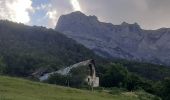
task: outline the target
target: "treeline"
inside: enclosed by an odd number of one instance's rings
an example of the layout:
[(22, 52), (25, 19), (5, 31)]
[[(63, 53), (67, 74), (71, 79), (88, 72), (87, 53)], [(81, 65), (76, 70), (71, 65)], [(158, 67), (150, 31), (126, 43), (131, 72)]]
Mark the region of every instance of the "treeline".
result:
[[(152, 80), (150, 80), (146, 78), (144, 78), (134, 73), (128, 71), (128, 70), (126, 67), (119, 63), (110, 63), (112, 64), (107, 64), (104, 66), (102, 67), (104, 68), (102, 72), (97, 74), (100, 78), (100, 87), (108, 88), (112, 89), (114, 87), (120, 88), (127, 91), (136, 91), (140, 90), (145, 91), (154, 95), (156, 95), (155, 100), (159, 100), (159, 96), (160, 97), (164, 100), (170, 100), (170, 79), (169, 77), (165, 77), (164, 79), (158, 81)], [(87, 83), (83, 80), (87, 77), (87, 71), (85, 68), (87, 67), (77, 67), (79, 68), (75, 68), (69, 73), (71, 74), (65, 75), (55, 74), (50, 77), (46, 82), (53, 84), (61, 85), (65, 86), (69, 86), (79, 88), (83, 88), (88, 87)]]
[(106, 87), (113, 87), (124, 88), (129, 91), (143, 90), (149, 93), (156, 95), (160, 97), (164, 100), (170, 100), (170, 77), (166, 77), (163, 79), (158, 81), (152, 80), (147, 79), (140, 76), (131, 72), (129, 72), (127, 68), (121, 64), (117, 63), (116, 65), (115, 63), (113, 64), (114, 63), (105, 66), (105, 68), (106, 68), (104, 73), (100, 76), (101, 78), (101, 86)]
[(161, 65), (148, 63), (134, 61), (130, 61), (121, 59), (115, 59), (111, 61), (115, 63), (119, 63), (121, 64), (128, 69), (128, 71), (132, 72), (148, 79), (157, 81), (160, 80), (164, 79), (166, 77), (170, 77), (170, 66)]

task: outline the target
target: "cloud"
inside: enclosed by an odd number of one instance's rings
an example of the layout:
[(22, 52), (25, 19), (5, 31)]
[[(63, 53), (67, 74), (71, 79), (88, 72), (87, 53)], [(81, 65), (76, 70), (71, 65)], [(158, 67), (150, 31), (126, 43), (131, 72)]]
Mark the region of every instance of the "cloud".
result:
[(74, 11), (81, 11), (81, 7), (78, 0), (72, 0), (70, 1), (73, 7)]
[(40, 19), (38, 20), (42, 20), (47, 19), (48, 21), (48, 23), (44, 26), (50, 27), (48, 28), (53, 28), (55, 27), (58, 20), (61, 15), (69, 13), (75, 11), (82, 11), (81, 6), (82, 5), (80, 5), (78, 0), (49, 0), (49, 3), (43, 4), (41, 4), (36, 7), (35, 8), (36, 11), (38, 11), (42, 10), (46, 12), (46, 14)]
[(47, 21), (46, 25), (44, 22), (43, 25), (44, 26), (45, 26), (49, 28), (53, 28), (55, 27), (58, 20), (61, 15), (70, 13), (74, 11), (82, 11), (81, 6), (79, 2), (79, 0), (48, 0), (48, 2), (44, 3), (41, 2), (41, 0), (39, 0), (37, 4), (34, 7), (36, 18), (39, 15), (36, 15), (36, 13), (39, 14), (41, 14), (45, 12), (45, 14), (41, 17), (40, 17), (36, 20), (37, 21), (32, 23), (36, 23), (36, 24), (45, 20), (47, 20)]
[(46, 13), (46, 17), (47, 15), (49, 19), (48, 26), (48, 27), (52, 27), (53, 28), (56, 24), (58, 18), (57, 17), (57, 11), (54, 9), (50, 10)]
[(137, 8), (139, 9), (137, 10), (143, 10), (144, 11), (148, 9), (148, 5), (146, 0), (132, 0), (132, 1), (136, 7)]
[(36, 10), (43, 10), (47, 9), (51, 7), (51, 4), (41, 4), (33, 8)]
[(32, 1), (30, 0), (4, 0), (0, 2), (0, 19), (6, 19), (11, 21), (24, 23), (26, 24), (30, 22), (30, 17), (29, 13), (34, 11), (34, 10), (31, 5), (32, 5)]
[(170, 8), (170, 0), (79, 0), (79, 2), (83, 11), (87, 14), (90, 15), (94, 15), (98, 16), (101, 21), (111, 22), (111, 23), (115, 24), (119, 24), (125, 21), (129, 23), (133, 23), (136, 22), (140, 24), (144, 29), (156, 29), (162, 27), (170, 27), (170, 22), (169, 24), (170, 16), (170, 12), (169, 14)]
[[(119, 24), (125, 21), (129, 23), (133, 23), (136, 22), (140, 24), (144, 29), (156, 29), (162, 27), (170, 27), (170, 22), (169, 24), (170, 16), (170, 8), (169, 3), (170, 5), (170, 0), (0, 0), (0, 19), (7, 19), (12, 21), (24, 23), (29, 24), (41, 25), (46, 26), (52, 28), (54, 28), (56, 24), (59, 17), (64, 14), (67, 14), (74, 11), (81, 11), (86, 14), (89, 15), (95, 15), (100, 18), (98, 19), (105, 22), (110, 22), (114, 24)], [(32, 7), (32, 3), (34, 4), (34, 8)], [(35, 13), (30, 13), (33, 12)]]
[(169, 3), (170, 5), (170, 0), (39, 0), (40, 2), (44, 1), (48, 1), (48, 3), (43, 3), (39, 5), (39, 6), (34, 9), (38, 10), (42, 10), (45, 11), (45, 15), (37, 20), (41, 19), (42, 21), (45, 19), (47, 20), (46, 24), (43, 25), (45, 26), (53, 28), (54, 28), (57, 22), (59, 17), (64, 14), (67, 14), (74, 11), (81, 11), (86, 14), (89, 15), (96, 15), (99, 19), (100, 20), (106, 22), (110, 22), (114, 24), (119, 24), (125, 21), (129, 23), (134, 23), (136, 22), (140, 24), (142, 28), (147, 29), (156, 29), (162, 27), (170, 27), (170, 23), (167, 21), (170, 20), (170, 8)]

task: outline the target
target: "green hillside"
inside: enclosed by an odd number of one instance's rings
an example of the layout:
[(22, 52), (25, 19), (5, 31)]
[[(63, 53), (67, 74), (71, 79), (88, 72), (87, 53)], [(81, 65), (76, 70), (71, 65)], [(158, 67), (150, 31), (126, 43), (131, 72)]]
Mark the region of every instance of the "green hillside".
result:
[(50, 70), (54, 70), (59, 69), (64, 66), (67, 66), (84, 60), (91, 59), (101, 59), (101, 58), (97, 56), (90, 50), (79, 44), (78, 44), (73, 40), (69, 38), (68, 38), (62, 34), (51, 29), (48, 29), (44, 27), (32, 26), (28, 26), (7, 21), (0, 20), (0, 67), (0, 73), (3, 73), (8, 75), (26, 77), (33, 73), (36, 70), (40, 68), (45, 68)]
[(153, 96), (148, 94), (140, 93), (126, 92), (118, 93), (114, 95), (104, 92), (92, 92), (84, 90), (81, 90), (69, 88), (58, 86), (46, 84), (41, 83), (33, 82), (26, 80), (16, 78), (12, 78), (8, 77), (0, 76), (0, 100), (152, 100)]

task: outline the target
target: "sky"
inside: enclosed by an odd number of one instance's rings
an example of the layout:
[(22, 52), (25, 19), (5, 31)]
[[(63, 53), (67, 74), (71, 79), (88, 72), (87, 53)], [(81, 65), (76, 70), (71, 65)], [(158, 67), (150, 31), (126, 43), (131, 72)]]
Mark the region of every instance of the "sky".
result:
[(87, 15), (96, 15), (100, 21), (105, 22), (109, 22), (116, 25), (123, 23), (121, 22), (135, 23), (135, 22), (139, 24), (143, 29), (157, 29), (163, 27), (169, 27), (170, 29), (170, 0), (0, 0), (0, 19), (7, 20), (5, 19), (12, 21), (25, 24), (30, 25), (44, 26), (49, 28), (53, 28), (55, 27), (59, 17), (64, 14), (67, 14), (76, 11), (80, 11), (86, 14)]

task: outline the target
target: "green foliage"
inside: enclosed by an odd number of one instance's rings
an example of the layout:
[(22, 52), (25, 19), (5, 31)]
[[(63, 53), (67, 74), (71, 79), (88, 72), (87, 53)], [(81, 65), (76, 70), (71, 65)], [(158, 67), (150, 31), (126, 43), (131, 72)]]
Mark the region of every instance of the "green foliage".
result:
[(155, 93), (156, 94), (160, 96), (160, 98), (161, 96), (163, 100), (170, 100), (170, 78), (165, 78), (165, 79), (159, 82), (158, 82), (154, 85)]
[(123, 84), (126, 80), (128, 75), (128, 71), (120, 64), (111, 64), (106, 73), (105, 75), (104, 73), (104, 75), (101, 80), (102, 80), (101, 84), (103, 85), (101, 86), (107, 87), (111, 87), (118, 86), (119, 87), (125, 85)]
[(134, 61), (130, 61), (121, 59), (114, 59), (113, 62), (115, 63), (119, 63), (121, 64), (128, 69), (128, 71), (136, 74), (147, 79), (157, 81), (162, 80), (166, 77), (170, 77), (170, 68), (166, 66), (154, 64), (141, 62)]
[(153, 92), (152, 81), (147, 80), (139, 76), (128, 71), (125, 67), (120, 64), (112, 64), (107, 66), (110, 66), (106, 68), (108, 68), (106, 72), (105, 71), (105, 75), (104, 73), (102, 78), (101, 76), (101, 86), (108, 87), (120, 87), (125, 88), (130, 91), (139, 90), (137, 89), (142, 89), (146, 91), (151, 93)]
[(101, 62), (103, 61), (101, 57), (96, 56), (92, 51), (79, 44), (78, 44), (73, 40), (69, 38), (68, 38), (62, 34), (51, 29), (47, 29), (43, 27), (39, 27), (35, 26), (32, 27), (21, 24), (17, 24), (12, 22), (6, 21), (2, 21), (1, 19), (0, 24), (0, 57), (3, 57), (3, 62), (6, 66), (6, 70), (4, 74), (7, 74), (13, 76), (28, 76), (36, 70), (42, 67), (49, 68), (55, 70), (60, 68), (63, 66), (67, 66), (84, 60), (91, 59), (95, 58), (94, 59)]
[(137, 90), (144, 90), (150, 93), (154, 92), (153, 91), (152, 85), (152, 81), (148, 80), (145, 79), (135, 74), (131, 73), (129, 73), (129, 75), (125, 84), (126, 84), (125, 87), (126, 89), (130, 91)]
[(140, 87), (141, 84), (142, 86), (142, 81), (139, 76), (138, 76), (134, 74), (130, 74), (128, 77), (126, 83), (127, 81), (126, 86), (126, 88), (130, 91), (139, 89)]
[(6, 66), (2, 57), (0, 57), (0, 74), (3, 74), (4, 73), (6, 69), (5, 70)]

